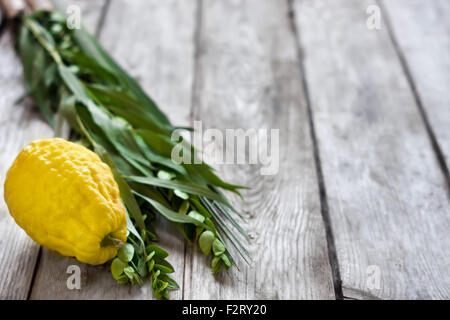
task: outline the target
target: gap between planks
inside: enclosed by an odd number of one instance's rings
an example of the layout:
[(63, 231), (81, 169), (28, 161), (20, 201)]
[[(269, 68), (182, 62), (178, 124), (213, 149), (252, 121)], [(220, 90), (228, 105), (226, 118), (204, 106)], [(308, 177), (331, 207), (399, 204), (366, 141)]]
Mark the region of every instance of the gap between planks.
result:
[(293, 4), (293, 0), (288, 0), (289, 8), (289, 21), (292, 29), (295, 36), (299, 65), (301, 76), (301, 80), (305, 97), (305, 101), (307, 109), (308, 121), (310, 128), (310, 134), (312, 140), (318, 186), (320, 194), (320, 198), (321, 212), (326, 234), (328, 253), (333, 279), (334, 290), (336, 299), (340, 300), (344, 299), (342, 287), (342, 283), (339, 266), (339, 262), (336, 250), (336, 246), (334, 240), (333, 230), (329, 214), (329, 208), (327, 198), (326, 186), (324, 180), (319, 149), (318, 148), (312, 108), (311, 107), (308, 84), (305, 75), (303, 51), (301, 45), (301, 35), (297, 27), (296, 20), (296, 16), (295, 8)]
[[(188, 122), (193, 126), (194, 120), (194, 115), (195, 97), (194, 93), (197, 86), (199, 66), (200, 48), (200, 40), (201, 28), (203, 0), (196, 0), (195, 19), (195, 26), (193, 38), (194, 45), (193, 52), (193, 70), (190, 105), (189, 118)], [(185, 300), (186, 284), (186, 271), (188, 267), (187, 260), (190, 256), (188, 253), (188, 243), (184, 243), (184, 251), (183, 278), (182, 276), (183, 281), (181, 291), (182, 289), (182, 300)], [(192, 277), (192, 272), (189, 276)], [(193, 281), (191, 277), (190, 282)]]
[[(245, 1), (225, 2), (203, 1), (197, 75), (198, 81), (195, 89), (194, 116), (205, 120), (205, 128), (229, 129), (234, 128), (281, 128), (280, 133), (283, 163), (278, 176), (261, 178), (254, 167), (224, 166), (220, 167), (221, 176), (236, 183), (250, 185), (252, 189), (244, 192), (248, 203), (232, 202), (247, 215), (254, 237), (251, 248), (255, 260), (251, 269), (245, 268), (240, 272), (220, 275), (217, 280), (204, 273), (202, 283), (194, 276), (204, 271), (206, 260), (189, 247), (187, 275), (186, 297), (194, 299), (272, 299), (334, 299), (333, 283), (326, 245), (326, 236), (320, 211), (320, 202), (315, 173), (313, 154), (298, 66), (295, 38), (289, 25), (287, 0), (277, 5), (270, 1)], [(287, 269), (286, 264), (292, 265), (293, 269)], [(278, 45), (285, 50), (278, 51)], [(296, 127), (293, 123), (302, 123)], [(287, 173), (289, 167), (293, 172)]]
[(414, 97), (417, 106), (430, 140), (430, 142), (436, 155), (436, 158), (447, 184), (447, 189), (449, 200), (450, 198), (450, 171), (446, 161), (445, 155), (438, 142), (438, 140), (431, 124), (425, 107), (412, 75), (411, 69), (403, 51), (399, 44), (397, 39), (394, 33), (394, 29), (389, 12), (385, 6), (383, 1), (376, 0), (378, 4), (381, 8), (384, 14), (388, 33), (395, 50), (396, 51), (401, 65)]
[[(297, 19), (306, 53), (304, 62), (320, 155), (327, 160), (321, 163), (327, 190), (328, 201), (345, 297), (396, 299), (415, 298), (448, 297), (449, 277), (445, 269), (449, 238), (445, 236), (449, 223), (447, 212), (449, 207), (445, 179), (439, 166), (409, 85), (386, 30), (372, 32), (366, 29), (366, 8), (374, 1), (362, 1), (340, 0), (335, 2), (296, 0), (295, 4), (301, 17)], [(382, 285), (379, 289), (367, 288), (367, 267), (377, 264), (381, 271)]]

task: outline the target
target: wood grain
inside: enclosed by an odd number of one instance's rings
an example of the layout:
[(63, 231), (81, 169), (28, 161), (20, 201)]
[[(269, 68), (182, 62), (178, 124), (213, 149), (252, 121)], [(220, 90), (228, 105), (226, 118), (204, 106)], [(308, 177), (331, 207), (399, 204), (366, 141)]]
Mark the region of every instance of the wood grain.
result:
[[(194, 38), (196, 1), (177, 1), (139, 0), (131, 1), (117, 0), (110, 3), (100, 34), (100, 41), (111, 55), (134, 77), (139, 80), (144, 89), (151, 95), (168, 115), (174, 124), (184, 126), (189, 125), (193, 71)], [(118, 285), (111, 275), (109, 269), (109, 264), (97, 267), (89, 266), (77, 262), (73, 259), (66, 258), (45, 249), (33, 290), (32, 298), (45, 299), (153, 299), (153, 294), (150, 285), (147, 281), (142, 287)], [(176, 270), (174, 278), (181, 286), (183, 279), (185, 243), (183, 239), (172, 227), (163, 221), (157, 221), (161, 246), (170, 252), (169, 260)], [(82, 277), (80, 290), (67, 290), (66, 282), (69, 275), (65, 272), (70, 265), (79, 265)], [(181, 299), (183, 290), (171, 291), (171, 299)]]
[(415, 89), (422, 103), (439, 146), (445, 159), (447, 170), (450, 166), (450, 91), (449, 85), (450, 81), (450, 18), (450, 1), (442, 0), (427, 1), (415, 0), (410, 1), (398, 0), (396, 1), (383, 1), (384, 7), (391, 23), (394, 35), (411, 74)]
[[(331, 1), (317, 0), (296, 0), (294, 4), (300, 40), (304, 54), (304, 65), (326, 189), (329, 209), (345, 296), (352, 298), (411, 299), (450, 298), (450, 239), (447, 234), (450, 227), (450, 206), (446, 191), (445, 179), (440, 169), (412, 92), (385, 25), (379, 30), (369, 30), (366, 26), (366, 9), (374, 1), (346, 0)], [(380, 288), (376, 286), (376, 271), (380, 271)]]
[[(194, 119), (203, 121), (204, 128), (218, 128), (225, 134), (225, 129), (279, 129), (279, 171), (274, 175), (263, 176), (260, 172), (261, 165), (231, 165), (221, 166), (219, 172), (227, 180), (251, 187), (249, 191), (244, 191), (245, 203), (235, 198), (233, 203), (247, 218), (246, 228), (253, 239), (249, 247), (252, 254), (253, 262), (250, 268), (241, 263), (241, 272), (234, 269), (215, 278), (207, 269), (209, 261), (198, 253), (196, 248), (189, 247), (185, 274), (185, 299), (332, 299), (334, 295), (324, 227), (321, 215), (318, 187), (304, 94), (302, 88), (294, 36), (289, 21), (287, 1), (238, 0), (232, 1), (214, 1), (204, 0), (199, 33), (199, 59), (197, 63)], [(227, 143), (224, 147), (230, 153), (231, 144)], [(221, 142), (216, 140), (218, 148), (222, 147)]]
[[(203, 128), (280, 129), (279, 172), (272, 176), (261, 176), (261, 165), (218, 165), (220, 175), (227, 180), (252, 187), (244, 192), (245, 202), (233, 197), (232, 202), (247, 218), (246, 228), (251, 238), (252, 268), (240, 263), (241, 271), (232, 270), (215, 278), (210, 274), (207, 260), (194, 245), (185, 247), (184, 240), (165, 221), (159, 221), (161, 245), (171, 253), (169, 260), (176, 268), (175, 278), (183, 288), (172, 293), (173, 299), (334, 299), (334, 292), (321, 207), (308, 114), (309, 103), (324, 183), (323, 189), (334, 238), (344, 297), (351, 299), (450, 299), (450, 239), (447, 234), (450, 226), (448, 187), (425, 124), (427, 119), (448, 169), (450, 149), (449, 123), (450, 25), (446, 16), (450, 11), (449, 1), (400, 0), (392, 1), (379, 0), (383, 5), (381, 30), (367, 30), (367, 6), (378, 4), (373, 0), (293, 0), (294, 21), (290, 21), (288, 1), (254, 0), (215, 1), (211, 0), (115, 0), (105, 7), (106, 0), (75, 0), (68, 3), (81, 6), (83, 23), (91, 32), (99, 34), (102, 44), (143, 86), (177, 126), (193, 125), (193, 120), (203, 120)], [(153, 299), (148, 282), (141, 288), (117, 285), (110, 275), (109, 265), (90, 267), (44, 249), (33, 280), (39, 248), (12, 220), (2, 198), (0, 209), (0, 299), (126, 299)], [(34, 139), (53, 136), (53, 132), (42, 120), (31, 101), (15, 102), (24, 92), (21, 66), (13, 50), (13, 35), (6, 29), (0, 37), (0, 194), (7, 169), (20, 149)], [(69, 290), (66, 284), (69, 265), (79, 265), (82, 279), (80, 290)], [(380, 273), (380, 288), (374, 280), (378, 269)], [(303, 91), (302, 78), (306, 81), (307, 92)], [(296, 41), (301, 45), (301, 52), (297, 52)]]
[(11, 31), (6, 29), (0, 39), (0, 93), (0, 182), (0, 192), (1, 196), (0, 207), (0, 254), (0, 299), (25, 299), (27, 296), (39, 248), (14, 222), (3, 199), (3, 186), (7, 171), (21, 149), (30, 142), (36, 139), (52, 137), (52, 130), (42, 120), (40, 116), (28, 100), (21, 103), (15, 103), (24, 93), (24, 89), (21, 64), (13, 48), (14, 40)]

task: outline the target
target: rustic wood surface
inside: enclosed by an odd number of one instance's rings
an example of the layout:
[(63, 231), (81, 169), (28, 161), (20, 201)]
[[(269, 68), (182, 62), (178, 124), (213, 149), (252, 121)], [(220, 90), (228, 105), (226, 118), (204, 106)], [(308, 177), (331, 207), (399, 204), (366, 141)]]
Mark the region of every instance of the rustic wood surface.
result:
[[(336, 248), (344, 296), (353, 298), (412, 299), (450, 297), (450, 278), (449, 269), (450, 239), (448, 232), (450, 225), (450, 206), (446, 183), (406, 76), (384, 24), (380, 30), (367, 30), (365, 10), (373, 1), (340, 0), (336, 1), (306, 0), (296, 2), (297, 21), (304, 54), (304, 63), (326, 192), (329, 211)], [(381, 274), (380, 284), (369, 282), (373, 272)]]
[(49, 137), (53, 135), (51, 128), (42, 121), (37, 111), (28, 100), (21, 103), (15, 103), (24, 93), (24, 88), (20, 63), (13, 48), (13, 36), (6, 29), (0, 40), (0, 111), (0, 175), (1, 179), (0, 190), (2, 197), (0, 204), (0, 233), (3, 235), (0, 240), (0, 269), (3, 273), (0, 277), (0, 299), (23, 299), (27, 297), (39, 248), (14, 222), (8, 212), (7, 206), (3, 200), (3, 182), (7, 171), (19, 151), (32, 140), (39, 138)]
[(418, 101), (430, 125), (429, 129), (436, 140), (440, 154), (444, 163), (444, 171), (448, 175), (450, 164), (450, 132), (449, 128), (450, 110), (450, 21), (450, 1), (442, 0), (423, 1), (419, 0), (399, 0), (395, 1), (384, 1), (383, 3), (392, 26), (392, 31), (398, 44), (400, 53), (402, 55), (413, 84), (413, 88), (416, 92)]
[[(170, 294), (174, 299), (391, 299), (450, 298), (450, 248), (449, 135), (450, 25), (445, 17), (450, 11), (447, 0), (391, 0), (378, 3), (373, 0), (241, 0), (225, 1), (203, 0), (74, 0), (66, 3), (80, 5), (84, 24), (131, 75), (135, 77), (168, 115), (175, 125), (187, 126), (200, 119), (204, 129), (279, 129), (279, 173), (271, 176), (260, 175), (260, 165), (217, 165), (221, 176), (229, 181), (253, 187), (244, 192), (245, 202), (231, 198), (247, 219), (245, 225), (251, 238), (252, 266), (213, 277), (205, 259), (195, 246), (189, 245), (165, 222), (161, 220), (161, 245), (171, 252), (169, 259), (176, 269), (175, 278), (182, 288)], [(110, 275), (108, 265), (91, 267), (39, 247), (12, 221), (2, 198), (0, 208), (0, 299), (153, 299), (148, 283), (141, 288), (117, 285)], [(8, 27), (0, 33), (0, 194), (7, 169), (21, 148), (34, 139), (53, 136), (53, 132), (42, 120), (29, 99), (15, 103), (24, 93), (20, 63), (13, 50), (13, 35)], [(366, 25), (369, 5), (381, 5), (381, 30), (369, 30)], [(66, 285), (69, 265), (79, 265), (82, 278), (80, 290), (69, 290)]]
[(198, 281), (198, 275), (203, 274), (205, 259), (194, 250), (188, 250), (186, 269), (185, 297), (192, 299), (210, 298), (215, 299), (325, 299), (334, 298), (333, 285), (327, 251), (325, 232), (320, 210), (320, 201), (306, 106), (301, 80), (295, 38), (288, 19), (289, 9), (286, 1), (259, 0), (233, 1), (214, 1), (205, 0), (201, 9), (201, 20), (199, 24), (198, 55), (193, 115), (195, 120), (203, 120), (204, 128), (233, 129), (279, 129), (279, 159), (280, 167), (277, 175), (262, 176), (258, 165), (226, 165), (221, 168), (224, 178), (235, 183), (252, 186), (251, 190), (242, 192), (247, 202), (243, 204), (236, 200), (236, 206), (246, 213), (248, 221), (247, 227), (253, 238), (250, 248), (253, 259), (253, 267), (224, 274), (216, 281), (212, 275), (203, 275), (203, 281)]

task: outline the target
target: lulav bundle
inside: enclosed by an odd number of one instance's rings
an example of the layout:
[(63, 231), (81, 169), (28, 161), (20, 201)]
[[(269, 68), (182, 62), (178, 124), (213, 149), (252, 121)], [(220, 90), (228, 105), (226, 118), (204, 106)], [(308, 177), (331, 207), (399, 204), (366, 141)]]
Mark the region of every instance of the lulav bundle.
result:
[[(142, 89), (101, 47), (98, 42), (83, 30), (69, 30), (62, 15), (57, 12), (40, 11), (30, 15), (22, 16), (18, 31), (17, 50), (23, 64), (26, 87), (47, 122), (59, 131), (63, 120), (67, 121), (73, 130), (72, 135), (79, 142), (95, 151), (110, 167), (119, 186), (122, 200), (126, 207), (128, 215), (128, 243), (120, 249), (111, 266), (112, 275), (120, 283), (140, 284), (149, 276), (156, 298), (168, 298), (168, 289), (179, 288), (169, 274), (175, 271), (167, 260), (168, 253), (155, 244), (157, 238), (152, 223), (154, 216), (159, 215), (170, 221), (188, 240), (197, 241), (202, 252), (211, 257), (212, 272), (217, 273), (223, 268), (227, 269), (236, 263), (230, 253), (230, 248), (248, 262), (249, 256), (241, 240), (248, 240), (244, 231), (234, 217), (239, 215), (219, 189), (237, 192), (242, 187), (223, 182), (206, 163), (195, 164), (196, 150), (186, 141), (172, 141), (170, 137), (175, 128), (151, 98)], [(192, 159), (191, 164), (186, 163), (178, 164), (172, 161), (171, 154), (175, 145), (182, 145), (182, 153)]]

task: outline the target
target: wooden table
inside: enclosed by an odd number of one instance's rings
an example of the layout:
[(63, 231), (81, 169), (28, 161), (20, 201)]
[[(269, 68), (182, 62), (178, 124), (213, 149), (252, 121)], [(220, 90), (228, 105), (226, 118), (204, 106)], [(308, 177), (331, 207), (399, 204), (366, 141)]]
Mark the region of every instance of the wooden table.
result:
[[(176, 125), (189, 125), (200, 118), (206, 128), (280, 128), (280, 167), (277, 175), (261, 176), (257, 165), (227, 165), (219, 168), (222, 177), (252, 187), (243, 193), (247, 202), (232, 200), (247, 218), (246, 227), (252, 239), (250, 249), (254, 261), (251, 267), (213, 277), (202, 255), (162, 221), (161, 244), (171, 252), (170, 260), (176, 269), (175, 278), (183, 288), (171, 294), (176, 299), (450, 299), (450, 30), (450, 1), (445, 0), (199, 0), (79, 0), (70, 2), (81, 7), (83, 23), (156, 100)], [(41, 248), (14, 224), (2, 199), (0, 205), (0, 299), (153, 299), (148, 283), (141, 288), (117, 285), (109, 273), (109, 266), (90, 267)], [(30, 101), (15, 103), (24, 93), (20, 64), (14, 52), (11, 31), (5, 28), (0, 37), (0, 181), (4, 180), (7, 169), (21, 148), (34, 139), (53, 136), (52, 131), (42, 120)], [(70, 264), (81, 267), (81, 289), (69, 290), (66, 285)], [(367, 21), (376, 6), (381, 9), (381, 30), (368, 28)]]

